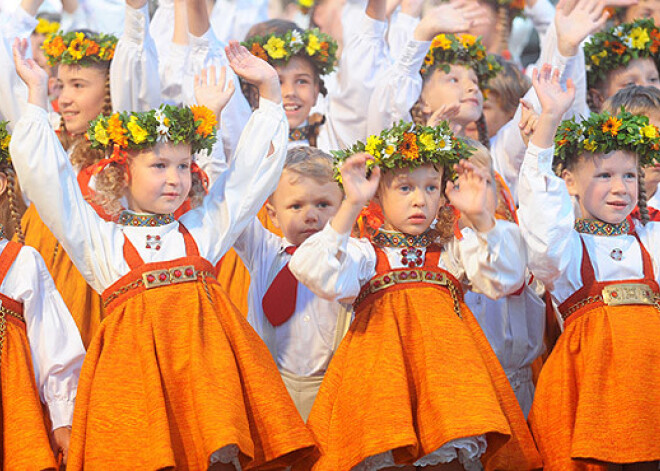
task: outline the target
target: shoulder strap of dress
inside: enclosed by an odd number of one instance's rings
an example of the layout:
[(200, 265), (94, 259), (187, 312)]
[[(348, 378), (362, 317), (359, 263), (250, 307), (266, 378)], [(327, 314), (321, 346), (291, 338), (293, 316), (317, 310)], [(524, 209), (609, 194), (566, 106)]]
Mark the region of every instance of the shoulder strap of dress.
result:
[(437, 268), (439, 264), (440, 256), (442, 252), (442, 246), (435, 244), (431, 244), (433, 245), (428, 246), (426, 250), (425, 260), (424, 267), (427, 268)]
[(124, 258), (130, 269), (135, 269), (145, 264), (137, 250), (127, 236), (124, 233), (124, 241), (123, 252)]
[(2, 253), (0, 257), (0, 285), (3, 282), (9, 270), (16, 259), (22, 247), (22, 244), (12, 241), (8, 241), (8, 242)]
[(377, 258), (376, 263), (376, 273), (378, 274), (387, 272), (391, 271), (391, 267), (387, 256), (385, 252), (382, 248), (373, 245), (375, 253)]
[(595, 277), (595, 273), (593, 267), (587, 248), (582, 236), (580, 234), (580, 239), (582, 247), (582, 252), (581, 275), (582, 281), (584, 287), (591, 286), (596, 281)]
[(653, 265), (651, 257), (649, 253), (640, 239), (636, 231), (632, 233), (636, 238), (640, 246), (641, 253), (642, 253), (643, 269), (644, 279), (655, 280), (654, 274)]
[(179, 221), (179, 230), (183, 236), (186, 250), (186, 255), (189, 257), (195, 256), (197, 257), (199, 256), (199, 252), (197, 244), (192, 236), (184, 225)]

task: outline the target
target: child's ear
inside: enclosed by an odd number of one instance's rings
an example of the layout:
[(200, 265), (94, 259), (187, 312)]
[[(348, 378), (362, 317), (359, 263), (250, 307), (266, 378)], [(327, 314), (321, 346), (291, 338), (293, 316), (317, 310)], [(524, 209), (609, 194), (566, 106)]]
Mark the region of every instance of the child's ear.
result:
[(577, 179), (573, 172), (566, 169), (562, 171), (561, 177), (565, 182), (570, 196), (578, 196)]
[(271, 201), (270, 197), (266, 203), (266, 207), (267, 213), (269, 217), (273, 223), (276, 228), (281, 229), (279, 222), (277, 218), (277, 212)]
[(594, 112), (600, 112), (602, 108), (603, 104), (605, 100), (603, 95), (601, 91), (595, 88), (588, 88), (588, 95), (589, 101), (592, 107)]
[(5, 173), (0, 172), (0, 196), (4, 195), (6, 193), (8, 184), (8, 179)]

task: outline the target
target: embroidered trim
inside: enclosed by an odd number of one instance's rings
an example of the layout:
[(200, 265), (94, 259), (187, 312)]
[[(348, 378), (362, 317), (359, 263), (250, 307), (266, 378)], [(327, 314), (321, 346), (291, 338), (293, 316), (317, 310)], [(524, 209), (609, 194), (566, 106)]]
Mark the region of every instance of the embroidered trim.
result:
[(627, 219), (619, 224), (610, 224), (602, 221), (591, 219), (584, 219), (580, 218), (575, 221), (574, 227), (577, 232), (587, 234), (606, 236), (614, 236), (623, 235), (631, 233), (631, 225)]
[(175, 221), (176, 220), (172, 214), (137, 214), (126, 211), (123, 211), (119, 217), (117, 222), (122, 225), (136, 227), (155, 227), (167, 225)]
[(433, 242), (429, 236), (429, 230), (417, 236), (408, 235), (397, 232), (390, 232), (379, 229), (372, 240), (373, 244), (379, 247), (382, 247), (424, 248), (429, 246)]
[(586, 306), (593, 304), (613, 306), (622, 305), (650, 305), (654, 306), (660, 310), (658, 303), (660, 300), (660, 294), (655, 292), (651, 287), (644, 283), (618, 283), (605, 286), (600, 294), (594, 296), (590, 296), (576, 303), (565, 309), (559, 308), (562, 317), (564, 321), (577, 311)]
[(310, 135), (312, 126), (311, 125), (307, 125), (290, 130), (289, 135), (289, 141), (302, 141), (309, 140)]
[(24, 323), (25, 323), (25, 319), (23, 314), (9, 309), (4, 306), (0, 306), (0, 361), (1, 359), (1, 354), (4, 346), (6, 334), (7, 322), (7, 316), (13, 317)]

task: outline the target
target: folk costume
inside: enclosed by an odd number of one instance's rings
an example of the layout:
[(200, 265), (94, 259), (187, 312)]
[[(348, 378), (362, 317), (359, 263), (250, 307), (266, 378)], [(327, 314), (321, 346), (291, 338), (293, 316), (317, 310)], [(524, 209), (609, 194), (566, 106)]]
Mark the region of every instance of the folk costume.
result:
[(642, 166), (658, 159), (657, 150), (660, 144), (656, 128), (648, 124), (648, 118), (623, 112), (615, 116), (605, 113), (592, 115), (583, 122), (563, 121), (555, 138), (555, 148), (543, 149), (530, 145), (523, 164), (520, 182), (521, 194), (520, 223), (528, 248), (530, 269), (547, 285), (564, 321), (564, 329), (541, 372), (530, 417), (530, 426), (547, 470), (606, 470), (607, 463), (633, 463), (660, 460), (660, 381), (655, 371), (659, 354), (660, 318), (658, 281), (660, 256), (656, 249), (660, 235), (660, 226), (653, 221), (645, 226), (625, 220), (619, 224), (610, 224), (597, 220), (575, 219), (572, 202), (563, 181), (553, 173), (553, 153), (558, 173), (567, 160), (591, 152), (606, 154), (617, 149), (637, 153)]
[[(172, 215), (123, 213), (118, 224), (104, 221), (82, 200), (72, 170), (41, 109), (32, 105), (15, 130), (15, 163), (24, 188), (94, 290), (102, 294), (107, 314), (91, 345), (82, 371), (68, 466), (69, 470), (104, 469), (110, 461), (118, 468), (203, 470), (217, 462), (234, 464), (238, 469), (267, 467), (271, 469), (291, 465), (314, 448), (314, 442), (291, 402), (268, 351), (241, 314), (237, 312), (213, 277), (213, 265), (226, 251), (273, 190), (281, 172), (286, 146), (286, 120), (281, 106), (263, 99), (241, 138), (236, 157), (229, 169), (218, 178), (201, 204), (176, 220)], [(193, 153), (210, 147), (215, 137), (213, 114), (206, 108), (180, 108), (165, 106), (151, 112), (100, 116), (89, 125), (88, 137), (95, 146), (120, 148), (99, 165), (121, 165), (123, 157), (118, 139), (126, 138), (133, 150), (150, 146), (158, 140), (191, 143)], [(38, 191), (48, 183), (48, 194)], [(272, 142), (274, 153), (267, 156)]]
[[(329, 300), (354, 303), (355, 318), (330, 365), (307, 423), (320, 445), (322, 453), (313, 470), (376, 470), (398, 464), (433, 465), (457, 460), (468, 470), (481, 469), (481, 462), (489, 469), (534, 469), (542, 466), (514, 394), (479, 325), (463, 302), (463, 282), (471, 281), (473, 289), (495, 298), (516, 290), (523, 284), (524, 258), (520, 256), (521, 238), (517, 225), (500, 220), (489, 233), (466, 232), (462, 240), (439, 245), (430, 231), (414, 236), (380, 230), (371, 241), (350, 239), (348, 234), (338, 234), (330, 225), (304, 242), (294, 254), (289, 265), (293, 274), (316, 294)], [(411, 167), (432, 163), (447, 167), (469, 152), (462, 140), (452, 137), (447, 124), (432, 128), (401, 123), (337, 155), (338, 163), (353, 153), (368, 150), (382, 168)]]

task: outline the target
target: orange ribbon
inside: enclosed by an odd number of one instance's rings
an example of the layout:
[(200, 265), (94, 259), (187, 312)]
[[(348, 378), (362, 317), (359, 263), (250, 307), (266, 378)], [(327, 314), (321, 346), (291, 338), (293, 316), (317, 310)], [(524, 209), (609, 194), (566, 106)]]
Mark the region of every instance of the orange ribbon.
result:
[(95, 164), (92, 165), (90, 171), (93, 176), (97, 175), (106, 168), (109, 164), (114, 163), (125, 167), (127, 174), (129, 171), (127, 163), (127, 153), (115, 144), (111, 158), (105, 158)]
[(192, 162), (190, 169), (192, 174), (197, 174), (201, 181), (203, 187), (206, 194), (208, 194), (209, 182), (209, 178), (205, 171), (195, 162)]

